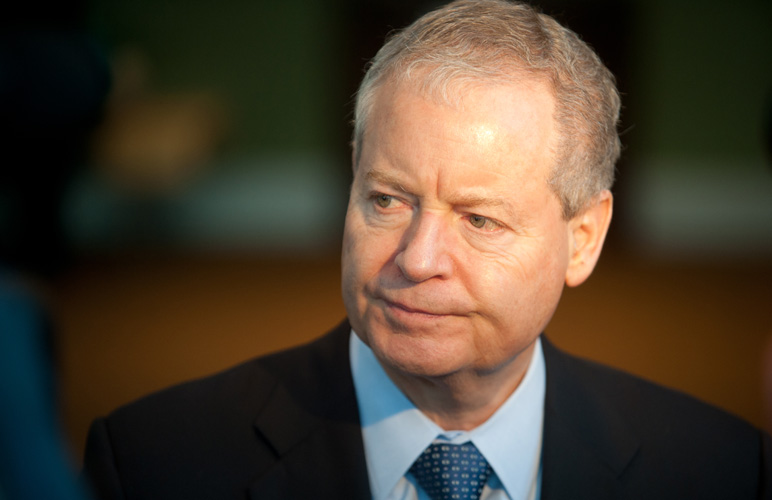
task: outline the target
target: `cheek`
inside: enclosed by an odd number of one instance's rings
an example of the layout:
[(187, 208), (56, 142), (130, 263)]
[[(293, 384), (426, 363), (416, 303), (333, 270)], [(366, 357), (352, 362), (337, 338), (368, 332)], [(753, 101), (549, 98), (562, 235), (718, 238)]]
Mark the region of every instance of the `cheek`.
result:
[(389, 234), (373, 229), (366, 224), (363, 217), (356, 209), (347, 214), (344, 230), (342, 254), (342, 280), (344, 288), (344, 293), (355, 294), (369, 281), (375, 277), (388, 262), (392, 251), (391, 239)]
[(361, 261), (383, 259), (394, 252), (399, 245), (400, 240), (410, 221), (409, 214), (402, 213), (398, 215), (392, 214), (385, 221), (383, 217), (378, 217), (369, 210), (369, 204), (361, 203), (349, 208), (346, 218), (346, 222), (344, 230), (344, 242), (348, 242), (350, 252), (349, 256)]
[(502, 327), (511, 321), (518, 323), (532, 317), (537, 321), (554, 308), (562, 292), (566, 263), (559, 257), (563, 254), (556, 248), (549, 248), (543, 244), (531, 246), (522, 241), (515, 250), (497, 255), (482, 262), (478, 261), (479, 265), (466, 268), (468, 283), (473, 283), (472, 293), (480, 306), (488, 311)]
[(349, 209), (345, 222), (342, 246), (341, 266), (342, 270), (342, 281), (344, 298), (355, 293), (353, 289), (356, 288), (357, 277), (360, 273), (359, 269), (361, 265), (359, 261), (362, 251), (361, 251), (359, 238), (357, 238), (357, 224), (355, 218)]
[(359, 260), (361, 256), (361, 249), (358, 249), (359, 243), (356, 237), (356, 232), (351, 215), (347, 214), (345, 225), (342, 245), (341, 268), (342, 269), (341, 280), (342, 296), (347, 315), (355, 331), (361, 332), (363, 328), (361, 321), (361, 316), (363, 313), (363, 304), (360, 304), (360, 300), (362, 287), (361, 268), (361, 264)]

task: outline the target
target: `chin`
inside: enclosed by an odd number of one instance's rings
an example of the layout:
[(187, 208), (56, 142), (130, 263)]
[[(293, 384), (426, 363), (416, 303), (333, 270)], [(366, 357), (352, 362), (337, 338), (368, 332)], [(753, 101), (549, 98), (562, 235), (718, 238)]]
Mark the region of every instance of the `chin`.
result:
[(392, 370), (407, 375), (423, 377), (442, 377), (458, 371), (467, 364), (470, 351), (469, 346), (458, 345), (450, 339), (431, 336), (412, 335), (408, 333), (398, 333), (385, 328), (376, 326), (367, 330), (367, 334), (359, 336), (373, 351), (378, 360), (387, 371)]

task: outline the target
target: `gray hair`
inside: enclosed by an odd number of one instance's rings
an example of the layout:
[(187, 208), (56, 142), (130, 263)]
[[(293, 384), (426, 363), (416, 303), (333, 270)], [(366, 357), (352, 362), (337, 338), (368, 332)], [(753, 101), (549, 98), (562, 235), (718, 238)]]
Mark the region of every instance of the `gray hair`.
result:
[(468, 82), (511, 83), (526, 77), (543, 79), (549, 83), (556, 101), (555, 118), (559, 133), (557, 148), (553, 153), (556, 161), (548, 183), (561, 202), (564, 218), (569, 219), (582, 212), (594, 197), (613, 184), (615, 164), (619, 157), (621, 146), (617, 131), (620, 103), (614, 77), (590, 47), (573, 32), (526, 4), (501, 0), (458, 0), (425, 15), (389, 39), (371, 62), (356, 97), (354, 128), (354, 144), (358, 163), (368, 119), (373, 107), (377, 91), (384, 83), (409, 81), (420, 69), (421, 89), (450, 103), (449, 84)]

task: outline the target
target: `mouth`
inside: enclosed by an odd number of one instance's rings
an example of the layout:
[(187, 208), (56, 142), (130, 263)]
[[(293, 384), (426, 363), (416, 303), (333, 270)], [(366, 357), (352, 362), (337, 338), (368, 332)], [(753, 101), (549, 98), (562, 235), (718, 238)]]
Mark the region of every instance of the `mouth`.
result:
[(445, 316), (446, 314), (434, 312), (417, 308), (410, 307), (401, 303), (384, 300), (384, 302), (388, 308), (397, 310), (411, 314), (416, 314), (436, 317)]
[(407, 304), (402, 302), (381, 298), (382, 301), (385, 307), (388, 312), (399, 317), (408, 317), (418, 318), (423, 317), (429, 319), (435, 319), (460, 315), (451, 311), (434, 308), (430, 309)]

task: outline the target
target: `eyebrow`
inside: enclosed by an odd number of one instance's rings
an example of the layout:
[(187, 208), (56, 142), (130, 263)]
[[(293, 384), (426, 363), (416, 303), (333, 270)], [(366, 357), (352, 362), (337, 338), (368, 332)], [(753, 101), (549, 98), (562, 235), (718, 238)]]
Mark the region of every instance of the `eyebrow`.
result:
[(366, 176), (368, 180), (372, 180), (387, 185), (405, 193), (410, 193), (402, 184), (398, 177), (381, 171), (375, 170), (369, 170)]
[(465, 195), (463, 194), (452, 197), (451, 201), (454, 205), (458, 205), (468, 207), (502, 207), (508, 209), (512, 208), (506, 202), (500, 199), (473, 195)]
[[(457, 206), (462, 206), (472, 208), (476, 207), (503, 208), (508, 212), (514, 215), (517, 211), (511, 204), (499, 198), (488, 197), (471, 194), (458, 194), (453, 196), (449, 200), (450, 204)], [(371, 170), (365, 175), (369, 179), (381, 183), (408, 194), (413, 194), (403, 186), (399, 177), (388, 173), (377, 170)]]

